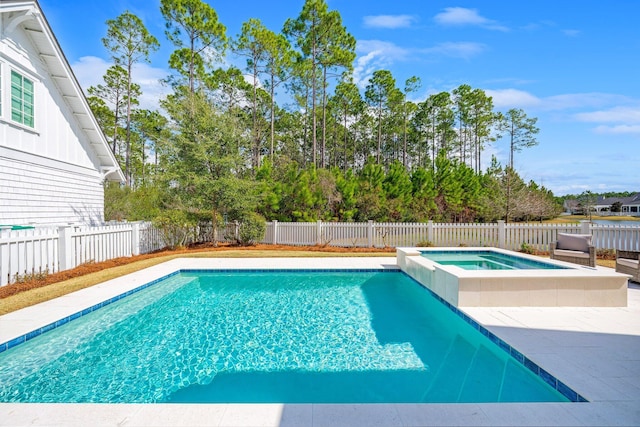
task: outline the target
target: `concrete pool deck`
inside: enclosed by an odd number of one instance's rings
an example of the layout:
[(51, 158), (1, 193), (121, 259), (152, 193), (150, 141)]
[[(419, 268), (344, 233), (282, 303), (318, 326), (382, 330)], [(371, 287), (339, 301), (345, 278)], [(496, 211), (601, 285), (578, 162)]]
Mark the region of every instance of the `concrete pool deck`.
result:
[[(0, 426), (38, 425), (145, 426), (380, 426), (481, 425), (528, 426), (536, 425), (589, 426), (640, 425), (640, 286), (631, 283), (627, 290), (628, 307), (475, 307), (462, 309), (469, 315), (589, 400), (587, 403), (395, 404), (352, 405), (348, 404), (28, 404), (0, 403)], [(395, 257), (353, 258), (177, 259), (0, 317), (0, 344), (76, 312), (180, 269), (282, 269), (397, 268)]]

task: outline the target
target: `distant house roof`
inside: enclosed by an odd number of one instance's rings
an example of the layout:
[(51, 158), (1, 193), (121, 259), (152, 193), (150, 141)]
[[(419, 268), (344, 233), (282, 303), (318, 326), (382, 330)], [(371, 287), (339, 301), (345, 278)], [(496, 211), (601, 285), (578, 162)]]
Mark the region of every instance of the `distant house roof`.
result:
[(85, 96), (74, 74), (37, 1), (0, 0), (0, 14), (11, 13), (4, 30), (7, 34), (19, 25), (20, 25), (29, 36), (40, 57), (47, 68), (54, 82), (70, 109), (82, 130), (86, 135), (100, 163), (100, 171), (106, 179), (124, 182), (125, 178), (113, 153), (98, 123), (89, 106)]
[(636, 204), (640, 203), (640, 192), (633, 195), (626, 197), (608, 197), (610, 198), (599, 197), (595, 205), (602, 206), (610, 206), (618, 202), (623, 205)]

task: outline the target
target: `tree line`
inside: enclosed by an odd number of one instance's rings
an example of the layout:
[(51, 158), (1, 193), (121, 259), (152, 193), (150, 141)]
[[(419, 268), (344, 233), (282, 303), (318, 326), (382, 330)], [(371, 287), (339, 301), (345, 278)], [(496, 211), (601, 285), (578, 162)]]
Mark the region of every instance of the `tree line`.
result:
[[(138, 108), (142, 89), (131, 74), (135, 64), (148, 60), (160, 44), (138, 17), (128, 11), (108, 22), (103, 43), (114, 63), (104, 75), (103, 83), (88, 89), (89, 102), (127, 178), (126, 186), (107, 188), (106, 218), (141, 219), (172, 216), (181, 221), (188, 219), (241, 220), (259, 215), (272, 220), (359, 220), (422, 221), (428, 219), (447, 221), (519, 220), (552, 216), (557, 208), (550, 192), (532, 182), (525, 184), (514, 169), (514, 154), (537, 143), (537, 119), (528, 117), (522, 109), (497, 112), (485, 91), (463, 84), (449, 92), (434, 93), (418, 103), (409, 99), (420, 88), (420, 77), (414, 76), (399, 84), (390, 70), (375, 70), (364, 88), (354, 83), (355, 38), (348, 32), (338, 11), (329, 9), (325, 0), (307, 0), (297, 17), (286, 19), (280, 32), (271, 31), (255, 17), (242, 24), (240, 35), (229, 37), (214, 8), (200, 0), (160, 0), (160, 10), (166, 24), (165, 39), (175, 47), (169, 59), (170, 76), (164, 81), (172, 89), (155, 111)], [(493, 159), (490, 168), (482, 171), (484, 150), (500, 138), (509, 143), (509, 163), (503, 166)], [(240, 60), (242, 67), (224, 65), (224, 58), (230, 56)]]

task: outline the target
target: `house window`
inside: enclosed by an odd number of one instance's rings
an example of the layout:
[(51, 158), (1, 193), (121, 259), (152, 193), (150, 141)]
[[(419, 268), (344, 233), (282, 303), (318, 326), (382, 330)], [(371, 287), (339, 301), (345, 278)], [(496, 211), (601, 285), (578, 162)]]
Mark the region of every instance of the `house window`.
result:
[(11, 117), (13, 121), (34, 128), (34, 86), (32, 81), (24, 77), (20, 74), (12, 70), (11, 73)]

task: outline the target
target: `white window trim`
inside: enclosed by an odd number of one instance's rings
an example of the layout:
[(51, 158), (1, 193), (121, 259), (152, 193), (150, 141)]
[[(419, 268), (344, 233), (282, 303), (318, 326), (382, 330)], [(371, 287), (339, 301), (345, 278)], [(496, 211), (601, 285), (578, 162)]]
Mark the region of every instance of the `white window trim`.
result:
[[(8, 73), (10, 78), (7, 83), (9, 86), (9, 91), (8, 96), (11, 102), (9, 111), (7, 111), (6, 116), (7, 120), (11, 120), (15, 124), (28, 129), (36, 130), (36, 81), (31, 78), (31, 77), (20, 70), (12, 68)], [(21, 98), (22, 106), (22, 110), (21, 114), (22, 118), (22, 123), (13, 119), (13, 100), (11, 99), (13, 90), (11, 86), (13, 83), (13, 73), (21, 77), (22, 81), (21, 88), (22, 100)], [(32, 89), (32, 101), (31, 106), (32, 110), (32, 126), (24, 123), (24, 80), (26, 79), (31, 83)]]
[[(28, 132), (39, 135), (38, 122), (39, 111), (42, 80), (39, 75), (31, 70), (25, 68), (13, 58), (5, 55), (0, 51), (0, 85), (2, 85), (0, 92), (1, 101), (0, 116), (0, 123), (4, 123)], [(21, 123), (12, 120), (11, 115), (11, 72), (12, 70), (33, 82), (34, 90), (34, 98), (33, 103), (34, 115), (33, 113), (34, 126), (30, 127)]]

